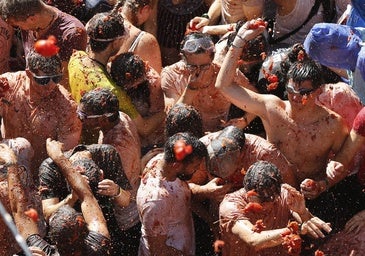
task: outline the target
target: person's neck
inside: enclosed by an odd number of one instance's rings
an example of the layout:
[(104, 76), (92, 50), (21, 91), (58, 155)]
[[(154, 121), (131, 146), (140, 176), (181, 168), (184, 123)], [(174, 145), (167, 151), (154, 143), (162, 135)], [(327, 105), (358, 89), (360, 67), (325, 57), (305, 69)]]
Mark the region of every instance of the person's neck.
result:
[(108, 62), (110, 55), (105, 51), (99, 53), (95, 52), (89, 52), (88, 54), (89, 58), (93, 60), (104, 67), (105, 68)]
[(160, 166), (162, 170), (162, 176), (166, 179), (164, 180), (171, 181), (175, 181), (177, 177), (177, 174), (180, 168), (178, 163), (167, 163), (164, 159), (160, 162)]
[(101, 129), (104, 135), (105, 134), (106, 134), (111, 130), (119, 123), (120, 119), (118, 118), (116, 121), (112, 122), (106, 122), (108, 123), (102, 126), (104, 127), (101, 127)]

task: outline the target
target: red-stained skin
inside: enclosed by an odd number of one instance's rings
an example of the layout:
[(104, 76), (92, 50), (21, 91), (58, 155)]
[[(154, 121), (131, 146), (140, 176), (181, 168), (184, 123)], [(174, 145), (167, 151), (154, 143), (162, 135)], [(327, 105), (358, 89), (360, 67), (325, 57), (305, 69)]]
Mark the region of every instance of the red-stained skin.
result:
[(250, 24), (248, 28), (251, 29), (256, 29), (261, 26), (265, 26), (266, 28), (266, 24), (265, 21), (261, 20), (257, 20), (252, 24)]
[(261, 204), (255, 202), (251, 202), (246, 205), (246, 206), (243, 210), (243, 212), (247, 214), (248, 213), (257, 213), (261, 212), (263, 208)]
[(34, 208), (29, 208), (28, 210), (23, 213), (30, 218), (35, 222), (37, 222), (39, 220), (38, 213)]
[(314, 256), (325, 256), (324, 252), (320, 250), (316, 250)]
[(255, 232), (259, 233), (267, 227), (264, 224), (262, 219), (258, 219), (260, 220), (257, 220), (253, 228), (251, 229)]
[(35, 51), (45, 57), (50, 57), (55, 55), (59, 52), (59, 48), (56, 44), (57, 42), (55, 37), (51, 35), (52, 36), (49, 36), (47, 40), (41, 39), (43, 40), (38, 40), (34, 45), (34, 47)]

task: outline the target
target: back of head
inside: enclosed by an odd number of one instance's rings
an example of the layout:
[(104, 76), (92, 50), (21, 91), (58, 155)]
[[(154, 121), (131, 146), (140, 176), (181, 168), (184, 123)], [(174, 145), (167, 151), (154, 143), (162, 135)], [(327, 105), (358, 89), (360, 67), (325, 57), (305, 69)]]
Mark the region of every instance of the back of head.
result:
[(62, 68), (62, 62), (58, 54), (51, 57), (45, 57), (38, 53), (34, 51), (30, 51), (27, 56), (26, 59), (29, 70), (34, 73), (38, 73), (39, 71), (43, 72), (47, 74), (58, 74)]
[(49, 223), (49, 229), (48, 236), (52, 244), (56, 245), (60, 255), (71, 255), (77, 252), (84, 252), (84, 240), (88, 233), (88, 229), (82, 214), (78, 212), (74, 209), (68, 205), (64, 205), (55, 211), (50, 218)]
[(126, 52), (128, 53), (123, 53), (115, 57), (115, 58), (112, 62), (111, 66), (111, 70), (110, 72), (113, 79), (117, 84), (117, 85), (128, 89), (128, 85), (132, 84), (138, 80), (139, 78), (143, 78), (146, 74), (146, 66), (143, 60), (137, 55), (132, 52)]
[(236, 164), (242, 150), (244, 146), (246, 138), (243, 130), (238, 128), (234, 126), (229, 126), (224, 128), (218, 136), (214, 139), (211, 142), (207, 147), (208, 152), (209, 156), (209, 165), (208, 169), (210, 173), (214, 175), (222, 178), (226, 178), (233, 174), (238, 167)]
[(166, 118), (166, 125), (165, 132), (167, 137), (169, 137), (176, 133), (181, 132), (187, 132), (199, 138), (203, 136), (203, 129), (202, 118), (199, 112), (193, 106), (182, 103), (178, 103), (173, 106), (169, 111)]
[(309, 59), (300, 62), (296, 62), (292, 64), (288, 72), (288, 80), (292, 79), (294, 83), (301, 83), (305, 81), (311, 81), (313, 88), (316, 89), (320, 87), (323, 83), (323, 76), (322, 69), (319, 63), (318, 63), (313, 60)]
[(95, 15), (90, 19), (86, 25), (86, 29), (89, 39), (89, 43), (92, 51), (98, 52), (102, 51), (112, 42), (117, 39), (125, 35), (124, 21), (123, 17), (117, 13), (113, 12), (105, 12), (103, 13), (99, 13)]
[(1, 1), (0, 2), (0, 11), (1, 15), (4, 20), (11, 19), (13, 19), (17, 21), (24, 21), (29, 17), (41, 12), (43, 7), (44, 7), (44, 3), (40, 0), (3, 0)]
[(103, 88), (97, 88), (85, 93), (80, 101), (80, 108), (82, 111), (78, 114), (94, 115), (113, 114), (109, 119), (110, 121), (114, 121), (118, 119), (119, 115), (119, 103), (118, 99), (109, 89)]
[(84, 174), (88, 179), (88, 183), (92, 192), (94, 195), (98, 195), (97, 190), (98, 192), (98, 184), (99, 182), (102, 178), (102, 174), (101, 170), (92, 159), (88, 158), (80, 158), (73, 161), (72, 162), (72, 166), (77, 169), (82, 169), (82, 170)]
[(258, 161), (251, 165), (246, 173), (244, 178), (243, 185), (246, 191), (255, 190), (256, 193), (258, 193), (261, 199), (265, 199), (265, 197), (279, 194), (282, 182), (282, 178), (279, 169), (273, 164), (269, 162), (265, 161)]
[(168, 138), (165, 143), (164, 150), (164, 158), (166, 162), (171, 163), (176, 162), (189, 163), (193, 161), (194, 159), (198, 159), (207, 158), (207, 150), (204, 144), (196, 137), (188, 133), (176, 133)]
[(183, 55), (188, 54), (197, 54), (209, 52), (212, 54), (212, 58), (213, 58), (215, 50), (215, 46), (211, 36), (205, 33), (197, 32), (186, 34), (182, 41), (180, 45), (180, 51)]

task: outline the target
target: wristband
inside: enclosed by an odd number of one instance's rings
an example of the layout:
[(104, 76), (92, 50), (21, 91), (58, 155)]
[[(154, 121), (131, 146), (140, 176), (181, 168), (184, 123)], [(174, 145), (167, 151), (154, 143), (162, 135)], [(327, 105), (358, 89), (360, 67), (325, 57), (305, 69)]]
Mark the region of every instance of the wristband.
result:
[(200, 16), (203, 18), (208, 18), (206, 19), (210, 20), (210, 18), (208, 14), (209, 13), (204, 13)]
[(122, 190), (119, 186), (119, 192), (115, 195), (111, 197), (114, 198), (114, 199), (120, 197), (122, 193)]

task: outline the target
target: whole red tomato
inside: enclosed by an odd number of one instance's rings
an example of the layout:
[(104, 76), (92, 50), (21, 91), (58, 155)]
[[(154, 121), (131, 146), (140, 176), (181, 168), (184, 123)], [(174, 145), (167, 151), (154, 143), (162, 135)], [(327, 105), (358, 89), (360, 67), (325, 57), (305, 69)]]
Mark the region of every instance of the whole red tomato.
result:
[(56, 44), (56, 38), (53, 36), (49, 36), (47, 40), (41, 39), (43, 40), (38, 40), (34, 45), (34, 47), (35, 51), (45, 57), (50, 57), (55, 55), (59, 52), (59, 48)]

